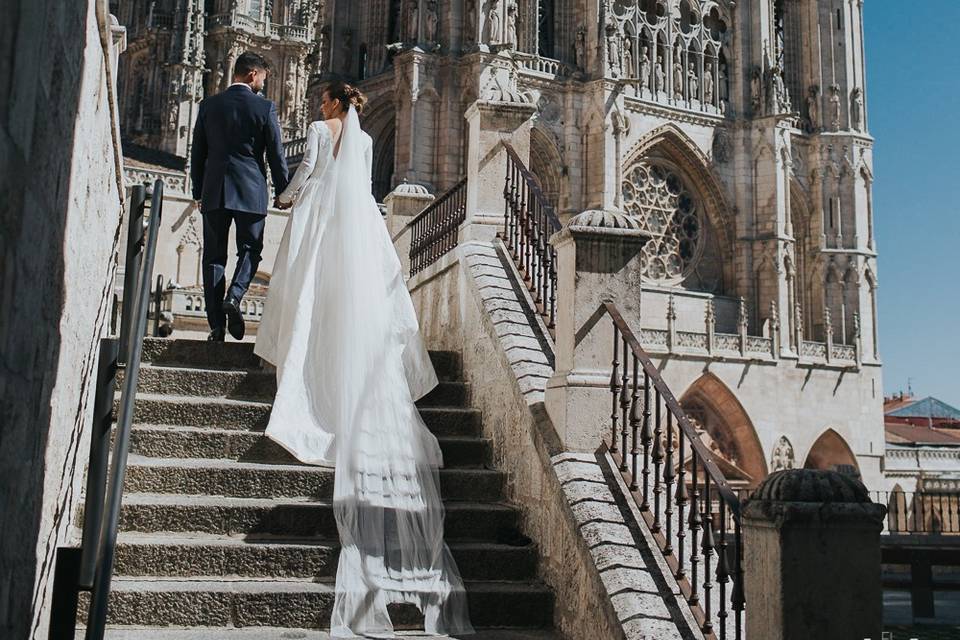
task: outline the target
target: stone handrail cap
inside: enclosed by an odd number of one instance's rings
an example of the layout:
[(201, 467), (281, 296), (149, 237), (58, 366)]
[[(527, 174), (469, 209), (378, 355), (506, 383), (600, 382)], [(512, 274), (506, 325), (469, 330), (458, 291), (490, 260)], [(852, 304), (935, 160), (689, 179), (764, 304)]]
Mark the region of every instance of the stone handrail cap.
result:
[(615, 210), (605, 209), (595, 209), (581, 212), (570, 219), (567, 223), (567, 228), (601, 228), (639, 231), (641, 228), (640, 221), (636, 218)]
[(866, 487), (855, 478), (835, 471), (806, 469), (780, 470), (771, 474), (760, 484), (750, 498), (750, 501), (808, 503), (871, 503)]

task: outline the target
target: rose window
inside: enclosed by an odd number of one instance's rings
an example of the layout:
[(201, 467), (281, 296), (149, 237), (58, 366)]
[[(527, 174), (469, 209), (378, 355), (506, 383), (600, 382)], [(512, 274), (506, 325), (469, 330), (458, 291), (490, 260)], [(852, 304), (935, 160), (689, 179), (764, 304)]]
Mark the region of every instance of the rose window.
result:
[(704, 225), (702, 209), (698, 200), (688, 189), (685, 183), (673, 169), (664, 164), (644, 160), (633, 165), (626, 173), (622, 187), (623, 205), (626, 213), (639, 219), (642, 227), (652, 237), (645, 245), (641, 258), (644, 277), (651, 281), (664, 284), (677, 284), (692, 273), (703, 251), (704, 239)]

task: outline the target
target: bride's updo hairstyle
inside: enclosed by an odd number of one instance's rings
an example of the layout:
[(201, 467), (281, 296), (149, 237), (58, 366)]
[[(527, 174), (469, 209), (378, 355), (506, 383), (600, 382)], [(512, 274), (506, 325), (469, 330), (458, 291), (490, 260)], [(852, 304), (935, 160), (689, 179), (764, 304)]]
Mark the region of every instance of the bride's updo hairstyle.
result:
[(358, 88), (339, 80), (335, 80), (327, 87), (326, 91), (330, 100), (339, 100), (345, 110), (348, 103), (353, 105), (358, 113), (362, 113), (364, 106), (367, 101), (366, 97)]

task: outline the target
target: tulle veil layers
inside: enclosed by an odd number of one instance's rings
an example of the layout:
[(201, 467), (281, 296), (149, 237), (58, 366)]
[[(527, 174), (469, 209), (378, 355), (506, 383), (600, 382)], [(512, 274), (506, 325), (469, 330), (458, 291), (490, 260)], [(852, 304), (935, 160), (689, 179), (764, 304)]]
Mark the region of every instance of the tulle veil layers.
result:
[(396, 253), (370, 190), (370, 139), (360, 128), (356, 110), (351, 106), (344, 124), (336, 156), (328, 126), (318, 121), (309, 128), (307, 151), (313, 165), (294, 206), (279, 250), (255, 352), (277, 367), (278, 390), (266, 433), (305, 463), (335, 465), (334, 508), (341, 546), (330, 634), (336, 637), (389, 637), (394, 634), (386, 605), (399, 602), (416, 604), (423, 613), (428, 634), (472, 633), (462, 581), (443, 536), (444, 511), (439, 491), (440, 448), (413, 403), (437, 384), (437, 378), (419, 333), (417, 320)]

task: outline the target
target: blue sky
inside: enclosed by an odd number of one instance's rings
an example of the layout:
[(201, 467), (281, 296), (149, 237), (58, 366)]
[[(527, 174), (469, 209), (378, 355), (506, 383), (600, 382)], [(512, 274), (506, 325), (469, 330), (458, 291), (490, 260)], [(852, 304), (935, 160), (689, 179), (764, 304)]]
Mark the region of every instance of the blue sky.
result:
[(867, 68), (868, 127), (876, 140), (874, 158), (874, 207), (878, 261), (880, 350), (884, 365), (884, 386), (887, 394), (907, 388), (909, 378), (916, 396), (931, 395), (960, 408), (960, 159), (960, 65), (954, 48), (960, 40), (960, 3), (955, 0), (927, 0), (908, 2), (868, 0), (864, 3)]

